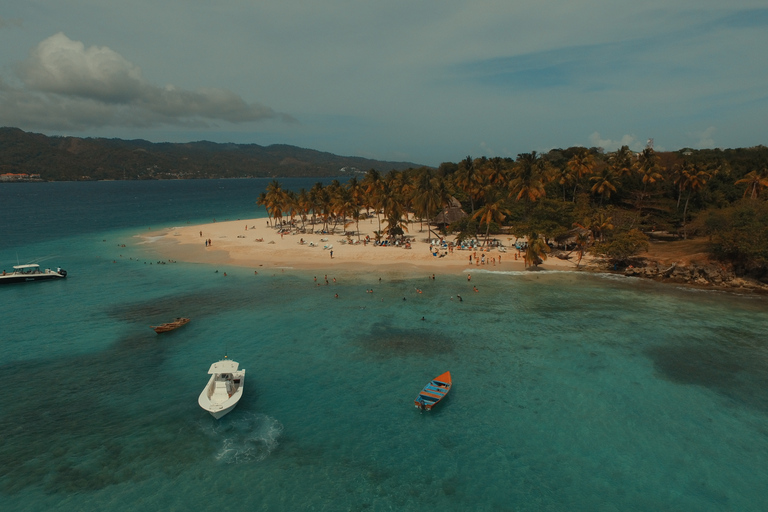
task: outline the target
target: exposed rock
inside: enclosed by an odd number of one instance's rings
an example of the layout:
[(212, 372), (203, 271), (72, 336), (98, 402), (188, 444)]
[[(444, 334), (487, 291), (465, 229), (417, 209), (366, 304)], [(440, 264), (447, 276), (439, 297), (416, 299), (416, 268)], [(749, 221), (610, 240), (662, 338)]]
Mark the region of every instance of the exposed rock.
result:
[(725, 288), (737, 288), (768, 293), (768, 286), (756, 280), (742, 277), (737, 277), (730, 266), (711, 262), (692, 262), (686, 265), (675, 263), (668, 267), (659, 267), (658, 261), (646, 261), (643, 267), (630, 266), (624, 270), (624, 275), (654, 279), (660, 281), (687, 284), (699, 286)]

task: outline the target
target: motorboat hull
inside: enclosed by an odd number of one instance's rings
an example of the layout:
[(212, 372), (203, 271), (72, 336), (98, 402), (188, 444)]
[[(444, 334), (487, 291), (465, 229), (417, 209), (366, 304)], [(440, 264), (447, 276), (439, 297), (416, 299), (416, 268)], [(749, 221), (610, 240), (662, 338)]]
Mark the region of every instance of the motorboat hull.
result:
[(57, 271), (46, 269), (45, 270), (25, 273), (23, 272), (18, 272), (8, 273), (4, 275), (0, 275), (0, 284), (10, 284), (26, 282), (41, 281), (62, 279), (66, 278), (67, 273), (63, 270)]
[(200, 394), (198, 400), (199, 406), (210, 413), (215, 419), (219, 419), (233, 410), (241, 399), (244, 386), (245, 370), (237, 370), (237, 364), (233, 361), (221, 361), (212, 365), (209, 372), (211, 376), (206, 386)]

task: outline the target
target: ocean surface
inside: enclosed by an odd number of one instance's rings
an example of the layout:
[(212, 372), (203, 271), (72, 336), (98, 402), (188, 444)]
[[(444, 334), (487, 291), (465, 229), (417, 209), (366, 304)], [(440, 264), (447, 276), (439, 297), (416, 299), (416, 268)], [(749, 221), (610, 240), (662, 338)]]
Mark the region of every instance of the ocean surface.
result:
[[(764, 511), (768, 494), (768, 306), (765, 297), (697, 290), (610, 275), (560, 272), (477, 272), (436, 276), (345, 271), (284, 269), (254, 273), (254, 269), (164, 262), (137, 235), (150, 229), (265, 215), (254, 201), (270, 180), (0, 184), (0, 268), (34, 261), (69, 271), (67, 280), (0, 287), (3, 317), (0, 339), (0, 511), (290, 510), (623, 511)], [(226, 355), (247, 370), (244, 397), (233, 412), (217, 421), (196, 404), (210, 364)], [(432, 412), (419, 413), (412, 403), (424, 383), (449, 369), (453, 377), (453, 391)], [(193, 320), (183, 328), (159, 337), (148, 326), (186, 315)], [(310, 187), (315, 180), (280, 180), (288, 188)]]

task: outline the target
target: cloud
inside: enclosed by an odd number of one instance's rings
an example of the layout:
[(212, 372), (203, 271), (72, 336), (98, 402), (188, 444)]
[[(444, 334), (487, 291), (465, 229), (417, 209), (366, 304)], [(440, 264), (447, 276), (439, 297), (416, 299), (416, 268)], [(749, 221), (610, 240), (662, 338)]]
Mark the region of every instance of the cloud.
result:
[(256, 103), (249, 103), (233, 92), (222, 89), (210, 88), (193, 91), (171, 85), (160, 87), (152, 84), (143, 77), (141, 69), (110, 48), (93, 46), (86, 48), (82, 42), (71, 40), (61, 32), (42, 41), (16, 69), (20, 85), (14, 86), (0, 80), (0, 124), (48, 129), (83, 129), (106, 126), (148, 127), (164, 125), (209, 126), (218, 122), (243, 123), (272, 119), (294, 121), (291, 117)]
[(715, 142), (713, 136), (716, 130), (712, 125), (702, 132), (693, 133), (697, 139), (696, 148), (711, 148), (715, 147)]
[(609, 152), (614, 151), (625, 145), (629, 147), (632, 150), (638, 152), (642, 150), (648, 141), (640, 141), (633, 135), (624, 135), (620, 140), (604, 139), (598, 132), (594, 132), (589, 137), (591, 144), (595, 147), (600, 147)]

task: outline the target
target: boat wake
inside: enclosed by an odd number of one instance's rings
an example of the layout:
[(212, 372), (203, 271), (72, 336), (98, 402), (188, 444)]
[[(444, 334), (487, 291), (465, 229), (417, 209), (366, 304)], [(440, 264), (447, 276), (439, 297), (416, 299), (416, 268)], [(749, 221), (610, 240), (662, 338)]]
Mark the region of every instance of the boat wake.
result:
[(283, 426), (275, 419), (263, 414), (251, 413), (226, 416), (212, 425), (205, 433), (221, 442), (215, 456), (216, 460), (228, 464), (236, 464), (263, 460), (279, 445), (278, 440), (283, 430)]

